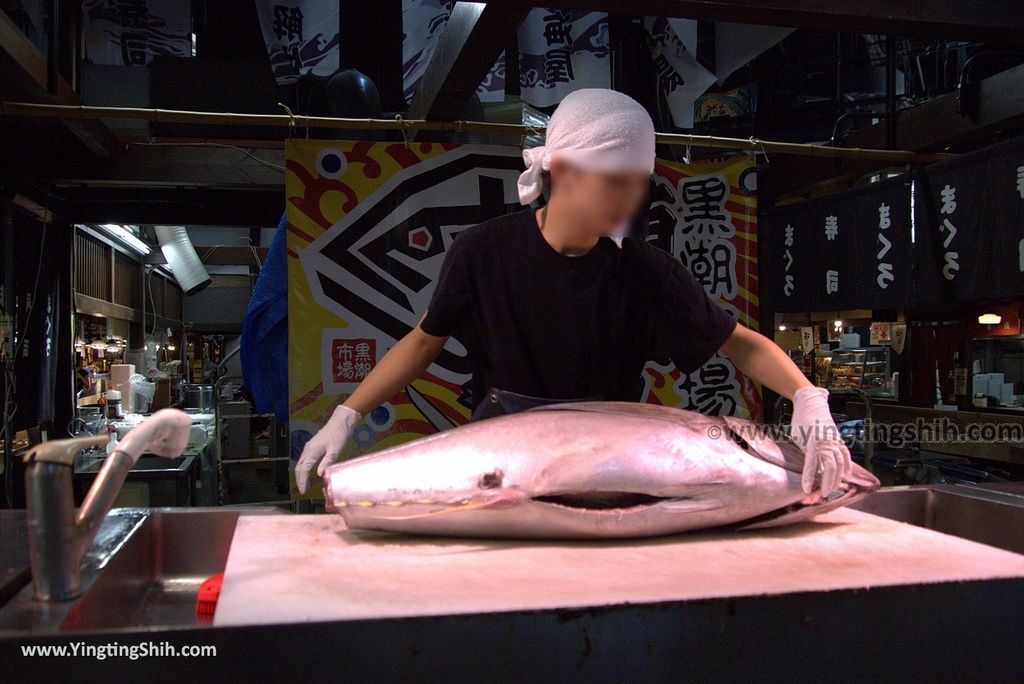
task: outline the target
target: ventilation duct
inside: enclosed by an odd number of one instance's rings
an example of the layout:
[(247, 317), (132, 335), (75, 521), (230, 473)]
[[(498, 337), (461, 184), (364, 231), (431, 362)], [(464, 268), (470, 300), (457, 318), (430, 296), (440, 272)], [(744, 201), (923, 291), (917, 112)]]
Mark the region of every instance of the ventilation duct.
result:
[(163, 255), (180, 287), (184, 290), (186, 295), (196, 294), (212, 282), (196, 252), (189, 238), (185, 226), (162, 226), (158, 225), (154, 227)]

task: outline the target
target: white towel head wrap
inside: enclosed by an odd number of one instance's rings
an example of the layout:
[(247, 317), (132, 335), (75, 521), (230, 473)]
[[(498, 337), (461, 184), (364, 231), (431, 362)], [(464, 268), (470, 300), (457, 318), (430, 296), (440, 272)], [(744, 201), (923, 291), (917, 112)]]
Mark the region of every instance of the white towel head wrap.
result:
[(523, 154), (526, 170), (519, 176), (518, 189), (521, 204), (528, 205), (541, 194), (543, 183), (542, 172), (550, 169), (552, 158), (562, 158), (588, 170), (616, 172), (635, 170), (649, 173), (653, 172), (655, 159), (655, 130), (650, 116), (640, 104), (628, 96), (613, 90), (592, 88), (576, 90), (564, 98), (553, 113), (546, 131), (545, 145), (524, 149)]

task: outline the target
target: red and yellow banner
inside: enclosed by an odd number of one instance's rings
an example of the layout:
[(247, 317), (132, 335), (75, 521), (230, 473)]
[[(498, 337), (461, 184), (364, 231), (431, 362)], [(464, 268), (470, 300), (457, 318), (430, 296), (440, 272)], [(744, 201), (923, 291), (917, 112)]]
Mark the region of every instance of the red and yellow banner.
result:
[[(291, 454), (295, 458), (343, 397), (351, 392), (395, 342), (415, 326), (426, 309), (446, 251), (460, 230), (519, 207), (516, 181), (522, 166), (521, 151), (514, 147), (415, 143), (291, 140), (286, 149), (289, 304), (289, 389)], [(752, 160), (744, 158), (726, 164), (686, 166), (659, 161), (656, 171), (657, 192), (651, 213), (651, 240), (680, 257), (711, 294), (746, 324), (757, 325), (756, 208)], [(344, 457), (380, 449), (467, 422), (470, 414), (467, 391), (470, 376), (465, 347), (452, 338), (427, 372), (361, 421)], [(684, 376), (673, 368), (648, 365), (645, 401), (740, 415), (760, 417), (759, 391), (724, 359), (716, 358), (697, 372)]]

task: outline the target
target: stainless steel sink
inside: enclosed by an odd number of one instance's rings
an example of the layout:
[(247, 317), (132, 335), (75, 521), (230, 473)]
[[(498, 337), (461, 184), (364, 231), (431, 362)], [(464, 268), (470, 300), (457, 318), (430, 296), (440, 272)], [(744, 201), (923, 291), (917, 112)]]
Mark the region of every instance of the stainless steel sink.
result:
[(195, 611), (198, 588), (205, 579), (224, 570), (238, 515), (238, 511), (156, 511), (129, 537), (62, 622), (60, 628), (64, 630), (110, 628), (126, 626), (187, 625), (202, 624)]
[(195, 606), (198, 588), (205, 579), (224, 570), (238, 516), (253, 514), (281, 514), (280, 509), (185, 509), (114, 509), (105, 519), (83, 565), (83, 593), (76, 601), (50, 603), (33, 600), (31, 586), (27, 586), (0, 609), (0, 632), (46, 632), (132, 628), (142, 630), (170, 627), (195, 627), (209, 624), (195, 615)]
[(1018, 494), (962, 485), (926, 485), (886, 488), (852, 505), (851, 508), (1019, 553), (1024, 554), (1024, 497)]

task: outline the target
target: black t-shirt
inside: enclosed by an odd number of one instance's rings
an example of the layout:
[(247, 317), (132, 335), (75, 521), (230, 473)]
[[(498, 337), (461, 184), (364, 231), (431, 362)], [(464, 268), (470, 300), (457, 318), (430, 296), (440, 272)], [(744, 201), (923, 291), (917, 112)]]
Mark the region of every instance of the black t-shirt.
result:
[(421, 329), (434, 336), (454, 336), (466, 346), (474, 376), (474, 400), (490, 387), (548, 399), (569, 399), (599, 396), (606, 400), (639, 401), (643, 389), (642, 368), (646, 362), (672, 360), (683, 373), (695, 370), (713, 356), (734, 330), (735, 319), (711, 301), (686, 268), (669, 254), (639, 239), (626, 238), (620, 249), (611, 239), (603, 238), (588, 252), (578, 256), (564, 256), (548, 244), (537, 225), (532, 208), (486, 221), (463, 231), (451, 244)]

